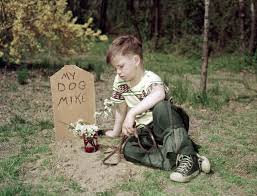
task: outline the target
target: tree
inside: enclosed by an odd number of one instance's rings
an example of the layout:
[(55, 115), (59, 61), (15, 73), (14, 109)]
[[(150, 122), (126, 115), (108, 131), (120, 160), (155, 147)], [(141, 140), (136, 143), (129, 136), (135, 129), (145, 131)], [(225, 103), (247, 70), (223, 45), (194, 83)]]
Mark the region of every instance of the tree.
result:
[(200, 88), (202, 93), (205, 94), (206, 94), (207, 79), (208, 61), (208, 40), (209, 22), (209, 8), (210, 0), (205, 0), (205, 8), (204, 21), (204, 25), (203, 42), (203, 52), (202, 57), (203, 61), (201, 67), (201, 75)]
[(106, 15), (108, 6), (108, 0), (102, 0), (101, 5), (100, 14), (100, 18), (99, 27), (102, 31), (104, 34), (106, 31), (106, 27), (107, 13)]
[(139, 40), (142, 42), (142, 36), (140, 31), (138, 22), (137, 17), (135, 12), (136, 12), (134, 5), (134, 0), (128, 0), (127, 3), (127, 7), (129, 11), (129, 16), (132, 23), (134, 27), (137, 34)]
[(251, 33), (249, 43), (249, 54), (252, 55), (254, 51), (254, 47), (256, 32), (256, 21), (255, 6), (254, 0), (251, 0)]
[(154, 15), (154, 21), (153, 19), (154, 25), (154, 48), (157, 49), (158, 47), (159, 32), (160, 26), (160, 12), (161, 14), (160, 7), (160, 0), (154, 0), (153, 8), (154, 12), (153, 11)]
[(244, 0), (239, 0), (239, 10), (240, 26), (240, 51), (242, 55), (243, 55), (243, 54), (245, 51), (245, 31), (244, 27), (245, 23), (244, 20), (245, 22), (245, 4)]

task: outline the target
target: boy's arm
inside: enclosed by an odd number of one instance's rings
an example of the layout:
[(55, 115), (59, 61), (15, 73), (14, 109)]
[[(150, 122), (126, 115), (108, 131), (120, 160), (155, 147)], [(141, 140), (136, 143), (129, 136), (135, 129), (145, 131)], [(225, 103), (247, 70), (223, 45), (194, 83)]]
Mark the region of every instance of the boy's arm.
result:
[(135, 128), (133, 128), (134, 123), (135, 121), (136, 115), (140, 114), (148, 110), (158, 103), (159, 102), (165, 99), (165, 91), (162, 85), (157, 85), (152, 87), (151, 93), (147, 96), (139, 103), (133, 108), (129, 110), (129, 111), (127, 114), (122, 127), (122, 132), (126, 135), (132, 134), (135, 132)]
[(115, 121), (113, 129), (113, 131), (112, 131), (115, 136), (116, 134), (116, 136), (120, 134), (122, 127), (122, 125), (126, 116), (127, 112), (127, 105), (124, 101), (124, 103), (117, 104), (115, 112)]

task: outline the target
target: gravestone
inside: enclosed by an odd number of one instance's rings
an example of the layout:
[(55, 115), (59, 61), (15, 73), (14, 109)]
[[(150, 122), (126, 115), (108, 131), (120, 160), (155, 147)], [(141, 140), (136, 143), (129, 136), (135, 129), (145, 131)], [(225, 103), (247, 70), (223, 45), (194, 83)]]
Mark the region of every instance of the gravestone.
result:
[(94, 118), (95, 110), (95, 95), (94, 76), (90, 73), (74, 65), (65, 65), (63, 68), (50, 77), (51, 88), (53, 107), (54, 118), (55, 134), (57, 140), (70, 139), (75, 138), (71, 131), (68, 130), (68, 124), (75, 122), (79, 119), (83, 119), (90, 124), (95, 124), (95, 116)]

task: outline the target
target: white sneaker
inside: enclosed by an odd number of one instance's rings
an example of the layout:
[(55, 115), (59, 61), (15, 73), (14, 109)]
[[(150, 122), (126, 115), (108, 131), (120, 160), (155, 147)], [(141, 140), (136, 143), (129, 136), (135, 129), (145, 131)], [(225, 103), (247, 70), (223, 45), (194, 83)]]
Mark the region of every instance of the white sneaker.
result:
[(211, 170), (210, 162), (209, 162), (208, 158), (204, 156), (199, 156), (201, 155), (197, 154), (198, 158), (199, 166), (202, 172), (203, 171), (205, 173), (209, 173)]

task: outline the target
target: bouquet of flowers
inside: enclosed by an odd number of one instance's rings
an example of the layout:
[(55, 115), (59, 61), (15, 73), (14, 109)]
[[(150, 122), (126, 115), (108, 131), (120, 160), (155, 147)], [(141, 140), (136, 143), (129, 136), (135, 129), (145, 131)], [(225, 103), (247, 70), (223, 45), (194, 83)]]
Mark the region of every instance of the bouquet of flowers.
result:
[[(98, 126), (97, 126), (94, 124), (89, 124), (83, 120), (81, 119), (80, 118), (77, 122), (69, 124), (69, 130), (71, 130), (75, 136), (79, 136), (83, 138), (85, 146), (85, 151), (88, 152), (93, 152), (97, 151), (99, 147), (97, 139), (98, 134), (97, 133), (99, 130)], [(105, 99), (104, 102), (104, 108), (101, 112), (97, 112), (95, 113), (95, 117), (102, 117), (106, 118), (110, 116), (112, 112), (112, 108), (111, 108), (114, 104), (111, 100), (107, 99)]]
[(81, 119), (78, 120), (78, 121), (74, 123), (70, 123), (69, 128), (73, 133), (76, 136), (78, 136), (82, 137), (84, 134), (86, 138), (90, 138), (92, 137), (96, 134), (99, 129), (96, 125), (90, 125)]
[(99, 147), (97, 139), (97, 131), (99, 130), (97, 126), (93, 124), (94, 125), (90, 125), (81, 119), (78, 120), (78, 121), (69, 125), (69, 129), (72, 131), (75, 136), (79, 136), (83, 138), (84, 142), (84, 148), (85, 152), (89, 152), (89, 153), (97, 151)]

